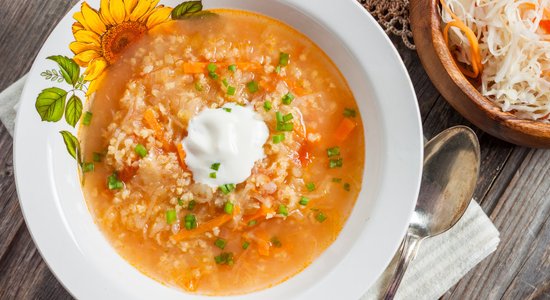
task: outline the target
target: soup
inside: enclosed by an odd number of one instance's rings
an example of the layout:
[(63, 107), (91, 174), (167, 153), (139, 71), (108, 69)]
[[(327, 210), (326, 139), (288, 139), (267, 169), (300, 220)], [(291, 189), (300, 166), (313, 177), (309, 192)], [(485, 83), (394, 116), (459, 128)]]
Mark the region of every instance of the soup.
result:
[[(258, 14), (229, 10), (214, 10), (215, 15), (196, 19), (173, 21), (157, 26), (128, 48), (108, 70), (102, 84), (90, 100), (89, 109), (94, 118), (80, 130), (84, 160), (94, 162), (94, 170), (83, 174), (83, 191), (90, 210), (96, 222), (112, 245), (128, 262), (147, 275), (163, 283), (196, 293), (211, 295), (243, 294), (275, 285), (298, 273), (319, 256), (337, 237), (352, 209), (361, 187), (364, 159), (363, 127), (355, 100), (344, 78), (328, 57), (310, 40), (286, 25)], [(255, 129), (243, 123), (246, 114), (257, 126), (261, 143), (254, 150), (257, 157), (237, 152), (230, 158), (216, 158), (192, 151), (228, 151), (216, 142), (220, 140), (239, 143), (248, 143), (246, 139), (232, 138), (253, 133)], [(222, 182), (233, 175), (228, 168), (242, 168), (248, 176), (234, 182)], [(210, 147), (192, 147), (216, 129), (225, 134), (207, 137)], [(192, 125), (202, 129), (193, 137)], [(204, 177), (197, 170), (202, 162)], [(206, 117), (209, 123), (200, 123)]]

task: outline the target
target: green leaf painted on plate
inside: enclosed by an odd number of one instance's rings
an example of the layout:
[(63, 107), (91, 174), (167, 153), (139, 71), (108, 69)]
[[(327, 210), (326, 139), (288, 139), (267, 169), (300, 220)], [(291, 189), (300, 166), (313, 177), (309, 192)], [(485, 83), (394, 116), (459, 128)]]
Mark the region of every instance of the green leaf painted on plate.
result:
[(67, 131), (59, 131), (62, 136), (68, 152), (73, 158), (79, 162), (80, 162), (80, 144), (78, 140), (74, 135)]
[(80, 74), (80, 68), (74, 60), (65, 56), (58, 55), (54, 56), (50, 56), (46, 58), (55, 62), (59, 65), (61, 73), (66, 82), (71, 85), (75, 86), (79, 80)]
[(66, 106), (65, 113), (65, 118), (68, 124), (74, 127), (79, 120), (82, 114), (83, 105), (81, 99), (75, 95), (73, 94), (69, 99)]
[(59, 121), (62, 117), (64, 112), (65, 103), (67, 92), (61, 88), (51, 87), (43, 90), (38, 96), (35, 105), (37, 111), (41, 117), (42, 121), (55, 122)]
[(201, 1), (188, 1), (180, 4), (175, 7), (172, 11), (171, 16), (173, 20), (185, 19), (190, 17), (196, 13), (201, 12), (203, 7)]

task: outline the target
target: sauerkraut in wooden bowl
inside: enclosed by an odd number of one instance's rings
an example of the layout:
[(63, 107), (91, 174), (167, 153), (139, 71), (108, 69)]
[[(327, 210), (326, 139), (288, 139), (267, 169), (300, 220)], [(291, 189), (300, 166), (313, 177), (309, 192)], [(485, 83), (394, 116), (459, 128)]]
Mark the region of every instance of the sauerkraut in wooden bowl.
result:
[(420, 58), (431, 79), (450, 104), (475, 125), (495, 136), (512, 143), (534, 147), (550, 147), (550, 55), (550, 3), (546, 1), (529, 0), (521, 1), (449, 0), (411, 1), (411, 18), (415, 40)]

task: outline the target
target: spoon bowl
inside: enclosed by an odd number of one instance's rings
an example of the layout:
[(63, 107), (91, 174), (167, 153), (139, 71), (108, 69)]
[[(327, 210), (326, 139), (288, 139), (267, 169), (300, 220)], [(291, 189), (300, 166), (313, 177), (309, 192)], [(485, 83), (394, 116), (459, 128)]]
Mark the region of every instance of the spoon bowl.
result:
[(409, 263), (415, 257), (420, 244), (424, 239), (438, 235), (452, 228), (464, 214), (471, 200), (477, 181), (480, 165), (480, 149), (478, 140), (475, 134), (470, 128), (463, 126), (458, 126), (447, 129), (425, 144), (423, 172), (418, 200), (410, 222), (409, 228), (400, 248), (397, 266), (382, 299), (393, 299)]
[(476, 185), (480, 164), (480, 150), (476, 135), (472, 130), (464, 126), (457, 126), (440, 133), (425, 145), (423, 173), (418, 201), (410, 223), (409, 232), (421, 237), (435, 236), (448, 230), (460, 219), (468, 206)]

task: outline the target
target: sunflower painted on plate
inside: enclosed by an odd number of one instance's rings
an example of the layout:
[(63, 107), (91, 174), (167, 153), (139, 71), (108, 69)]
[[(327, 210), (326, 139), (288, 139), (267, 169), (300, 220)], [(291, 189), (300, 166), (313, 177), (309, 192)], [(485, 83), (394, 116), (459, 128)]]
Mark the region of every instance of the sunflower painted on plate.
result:
[[(70, 44), (71, 51), (75, 54), (74, 61), (81, 66), (86, 68), (84, 79), (92, 82), (99, 78), (103, 72), (110, 64), (114, 63), (125, 48), (134, 41), (138, 39), (146, 32), (157, 25), (169, 21), (172, 8), (158, 5), (159, 0), (101, 0), (99, 11), (89, 6), (87, 2), (82, 3), (81, 10), (73, 15), (76, 21), (71, 28), (76, 41)], [(90, 86), (89, 92), (94, 89)]]

